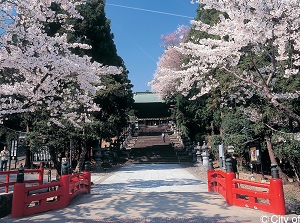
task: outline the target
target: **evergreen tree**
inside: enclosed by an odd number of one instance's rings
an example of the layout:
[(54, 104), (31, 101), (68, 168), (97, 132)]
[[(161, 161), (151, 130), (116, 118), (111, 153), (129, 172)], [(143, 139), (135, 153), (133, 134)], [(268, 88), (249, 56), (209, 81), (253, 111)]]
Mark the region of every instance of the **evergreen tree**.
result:
[(128, 78), (128, 72), (121, 57), (119, 57), (113, 39), (113, 35), (110, 28), (110, 21), (106, 18), (105, 9), (105, 1), (101, 0), (90, 0), (77, 8), (84, 20), (69, 20), (69, 23), (73, 26), (74, 32), (68, 34), (68, 41), (91, 45), (91, 49), (85, 49), (75, 48), (74, 51), (77, 55), (87, 55), (92, 58), (92, 60), (105, 65), (122, 67), (123, 71), (120, 75), (107, 75), (102, 77), (101, 80), (103, 87), (97, 91), (93, 101), (101, 107), (101, 111), (92, 113), (93, 120), (92, 123), (86, 124), (84, 128), (87, 128), (92, 131), (85, 131), (79, 143), (79, 153), (78, 164), (76, 168), (78, 170), (82, 168), (86, 153), (90, 147), (89, 145), (95, 146), (98, 143), (103, 139), (109, 140), (118, 134), (127, 123), (127, 114), (130, 109), (133, 102), (132, 86)]
[(106, 18), (105, 9), (105, 2), (102, 0), (89, 0), (85, 5), (81, 5), (78, 10), (85, 20), (77, 20), (74, 24), (74, 34), (70, 36), (70, 41), (85, 43), (89, 44), (93, 48), (85, 50), (78, 49), (75, 53), (90, 56), (93, 60), (102, 64), (123, 67), (123, 72), (119, 75), (105, 76), (101, 79), (105, 87), (98, 91), (94, 101), (101, 106), (101, 110), (93, 115), (98, 121), (98, 132), (99, 140), (103, 139), (110, 140), (110, 138), (118, 135), (127, 124), (128, 114), (133, 102), (132, 86), (128, 78), (128, 72), (121, 57), (117, 53), (116, 47), (113, 41), (113, 35), (110, 28), (110, 21)]

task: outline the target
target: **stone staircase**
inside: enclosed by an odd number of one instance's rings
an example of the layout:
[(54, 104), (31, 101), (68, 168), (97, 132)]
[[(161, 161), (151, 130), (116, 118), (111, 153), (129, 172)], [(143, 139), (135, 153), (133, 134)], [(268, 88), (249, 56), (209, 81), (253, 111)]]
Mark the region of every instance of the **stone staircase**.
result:
[(178, 144), (173, 142), (175, 141), (170, 133), (166, 132), (165, 137), (165, 141), (163, 141), (161, 133), (164, 132), (164, 129), (158, 128), (152, 128), (146, 128), (140, 129), (137, 133), (136, 141), (130, 151), (130, 158), (133, 163), (173, 163), (190, 162), (190, 158), (186, 159), (186, 154), (181, 153), (182, 149), (178, 148)]
[(189, 153), (184, 147), (182, 143), (179, 139), (178, 136), (174, 135), (175, 134), (171, 134), (170, 133), (169, 138), (172, 144), (172, 146), (175, 152), (177, 157), (178, 157), (179, 162), (191, 162), (192, 160), (192, 158)]

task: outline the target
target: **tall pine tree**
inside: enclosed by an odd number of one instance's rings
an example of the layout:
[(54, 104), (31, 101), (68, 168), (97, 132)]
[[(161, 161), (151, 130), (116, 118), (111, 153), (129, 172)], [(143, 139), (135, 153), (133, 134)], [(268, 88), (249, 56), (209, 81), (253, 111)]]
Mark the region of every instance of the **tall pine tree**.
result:
[[(109, 139), (114, 136), (116, 136), (127, 123), (127, 115), (132, 105), (133, 101), (132, 86), (128, 77), (128, 72), (121, 57), (117, 55), (117, 50), (113, 40), (114, 36), (111, 32), (110, 21), (106, 18), (105, 7), (105, 1), (101, 0), (89, 0), (86, 4), (79, 6), (78, 10), (85, 19), (75, 21), (73, 25), (74, 25), (75, 32), (71, 35), (69, 40), (73, 42), (87, 43), (92, 47), (91, 49), (76, 51), (77, 54), (90, 56), (93, 60), (106, 65), (118, 66), (124, 68), (121, 75), (105, 76), (101, 79), (106, 88), (98, 91), (94, 101), (101, 106), (101, 111), (94, 115), (98, 121), (98, 127), (99, 142), (102, 139)], [(81, 164), (85, 155), (85, 149), (83, 149), (80, 156), (79, 167)]]

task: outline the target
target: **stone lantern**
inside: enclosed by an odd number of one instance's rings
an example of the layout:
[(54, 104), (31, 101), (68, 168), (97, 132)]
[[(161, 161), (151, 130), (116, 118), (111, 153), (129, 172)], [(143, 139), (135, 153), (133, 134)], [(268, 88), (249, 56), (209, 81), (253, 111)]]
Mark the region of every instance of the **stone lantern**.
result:
[(100, 146), (98, 145), (95, 149), (94, 147), (93, 154), (93, 158), (95, 161), (95, 165), (94, 170), (97, 172), (102, 170), (103, 169), (101, 165), (102, 163), (102, 154)]
[(201, 164), (202, 160), (201, 159), (201, 147), (199, 142), (198, 141), (196, 148), (195, 146), (196, 156), (196, 160), (197, 164)]

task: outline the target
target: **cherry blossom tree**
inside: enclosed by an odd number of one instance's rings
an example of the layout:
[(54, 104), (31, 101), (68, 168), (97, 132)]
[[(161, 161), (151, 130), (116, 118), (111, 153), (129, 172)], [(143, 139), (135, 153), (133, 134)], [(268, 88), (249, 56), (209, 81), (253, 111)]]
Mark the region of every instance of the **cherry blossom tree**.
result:
[(181, 66), (185, 57), (186, 56), (173, 47), (180, 45), (179, 44), (184, 42), (188, 37), (188, 33), (190, 28), (186, 26), (179, 26), (176, 31), (167, 35), (162, 35), (161, 38), (163, 41), (162, 45), (166, 48), (164, 52), (160, 58), (157, 64), (157, 70), (156, 70), (152, 81), (147, 84), (152, 87), (152, 91), (156, 93), (162, 97), (173, 95), (173, 93), (176, 93), (176, 86), (178, 86), (178, 82), (181, 78), (180, 74), (182, 74), (181, 70)]
[[(299, 17), (300, 7), (299, 0), (290, 0), (266, 1), (256, 0), (252, 1), (238, 0), (229, 1), (225, 0), (211, 1), (191, 1), (201, 4), (198, 12), (205, 11), (213, 13), (218, 12), (217, 21), (206, 22), (199, 16), (197, 21), (192, 21), (193, 28), (206, 35), (195, 35), (187, 41), (173, 48), (186, 57), (180, 69), (168, 69), (169, 76), (158, 75), (154, 77), (154, 81), (160, 79), (155, 84), (155, 90), (165, 96), (169, 93), (161, 89), (168, 89), (166, 78), (176, 80), (176, 84), (171, 81), (170, 86), (173, 92), (178, 92), (189, 97), (191, 91), (196, 87), (199, 93), (192, 98), (199, 98), (205, 94), (219, 90), (221, 91), (222, 106), (228, 106), (228, 101), (234, 101), (234, 104), (243, 104), (247, 106), (255, 102), (257, 106), (248, 107), (248, 114), (258, 114), (262, 122), (266, 121), (277, 128), (291, 126), (290, 131), (297, 131), (300, 125), (299, 104), (299, 64), (300, 60), (299, 53), (300, 40), (299, 29), (300, 21)], [(271, 161), (275, 163), (275, 159), (270, 135), (265, 133), (274, 131), (270, 125), (270, 131), (263, 131)], [(270, 106), (274, 109), (272, 114), (268, 114), (267, 121), (260, 110), (262, 106), (261, 102), (266, 103), (266, 108)]]
[[(121, 73), (121, 69), (113, 66), (105, 66), (96, 62), (91, 62), (91, 58), (84, 56), (78, 56), (72, 53), (72, 49), (77, 48), (82, 48), (86, 49), (91, 47), (85, 44), (73, 43), (67, 43), (67, 34), (60, 34), (56, 33), (52, 35), (47, 34), (46, 29), (46, 24), (56, 23), (61, 25), (67, 30), (72, 31), (72, 27), (64, 21), (69, 18), (74, 18), (83, 19), (76, 10), (76, 6), (80, 4), (84, 4), (84, 1), (70, 0), (0, 0), (0, 28), (1, 32), (0, 41), (0, 74), (2, 80), (0, 90), (0, 117), (8, 114), (30, 112), (34, 111), (40, 106), (45, 106), (51, 113), (52, 121), (58, 125), (62, 124), (56, 118), (57, 115), (61, 116), (78, 126), (77, 120), (87, 119), (87, 115), (79, 118), (74, 110), (83, 104), (86, 111), (95, 111), (101, 109), (93, 101), (93, 96), (97, 91), (103, 87), (100, 80), (101, 75)], [(52, 10), (57, 7), (61, 10)], [(68, 114), (67, 110), (74, 111)], [(72, 88), (66, 87), (71, 84)]]
[(180, 44), (181, 43), (185, 42), (187, 40), (189, 31), (190, 31), (190, 27), (185, 25), (179, 25), (177, 29), (172, 33), (167, 34), (167, 35), (162, 34), (161, 37), (161, 38), (163, 41), (161, 45), (167, 48), (171, 46), (176, 46)]
[[(216, 69), (220, 69), (226, 74), (235, 78), (239, 89), (240, 101), (246, 96), (250, 98), (254, 95), (258, 95), (266, 100), (273, 106), (283, 112), (290, 118), (300, 124), (300, 117), (298, 112), (292, 109), (290, 102), (299, 98), (299, 86), (292, 89), (278, 87), (279, 82), (285, 82), (289, 84), (291, 80), (299, 76), (300, 56), (299, 58), (300, 42), (299, 28), (300, 22), (300, 4), (299, 0), (283, 1), (263, 1), (259, 0), (251, 1), (239, 0), (229, 1), (225, 0), (217, 1), (208, 1), (204, 0), (195, 2), (203, 4), (202, 10), (211, 9), (215, 9), (220, 12), (219, 18), (219, 22), (209, 25), (201, 21), (191, 21), (197, 30), (210, 34), (212, 37), (197, 39), (182, 44), (176, 49), (191, 59), (183, 67), (186, 76), (181, 80), (177, 90), (186, 93), (196, 83), (201, 92), (198, 97), (221, 84), (218, 79), (214, 74)], [(245, 67), (245, 60), (249, 61)]]

